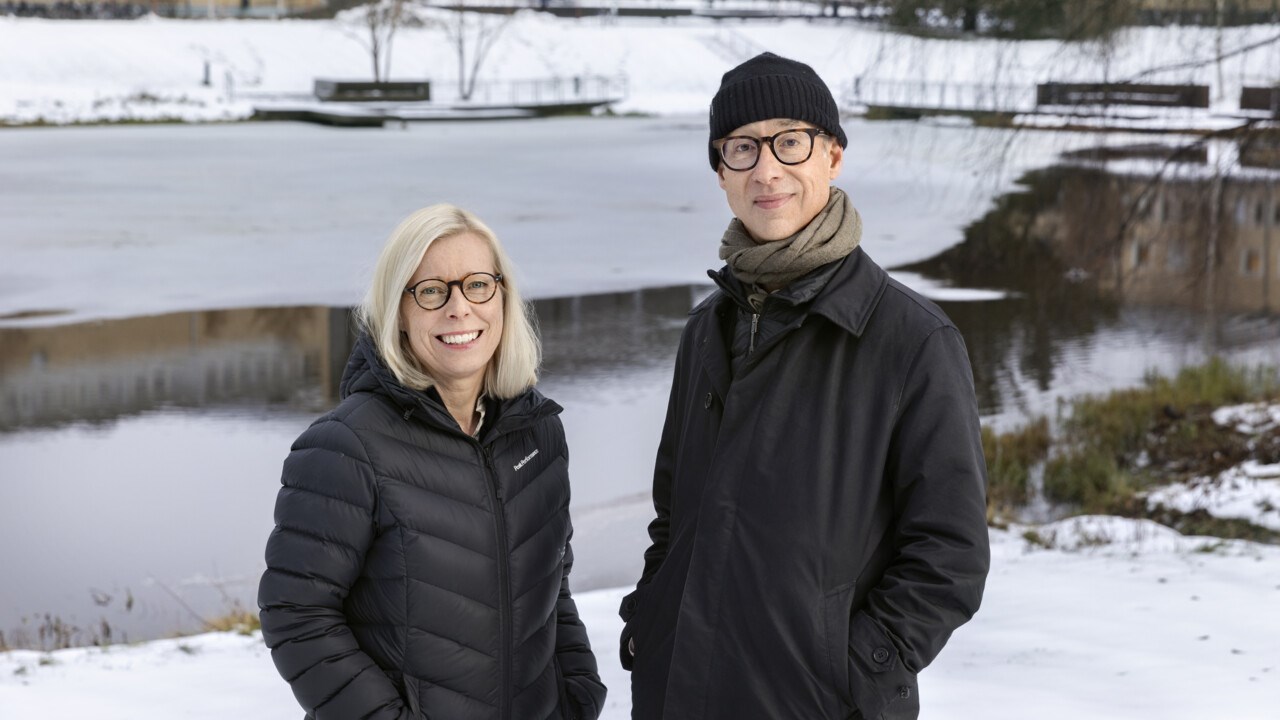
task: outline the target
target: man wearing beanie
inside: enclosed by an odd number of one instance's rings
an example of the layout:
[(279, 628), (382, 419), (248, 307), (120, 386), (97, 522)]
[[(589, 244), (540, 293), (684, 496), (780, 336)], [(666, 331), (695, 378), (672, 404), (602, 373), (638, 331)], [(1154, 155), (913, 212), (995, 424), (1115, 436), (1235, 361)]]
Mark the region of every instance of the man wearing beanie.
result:
[(962, 337), (940, 309), (886, 275), (859, 246), (862, 220), (847, 194), (829, 184), (840, 174), (847, 141), (832, 94), (810, 67), (766, 52), (727, 72), (711, 104), (709, 158), (734, 217), (719, 244), (724, 267), (710, 274), (719, 289), (692, 311), (680, 344), (669, 404), (655, 469), (651, 542), (637, 589), (623, 600), (622, 664), (632, 671), (633, 718), (641, 720), (917, 718), (920, 704), (916, 675), (933, 660), (954, 630), (978, 610), (989, 562), (985, 507), (985, 470), (971, 371)]

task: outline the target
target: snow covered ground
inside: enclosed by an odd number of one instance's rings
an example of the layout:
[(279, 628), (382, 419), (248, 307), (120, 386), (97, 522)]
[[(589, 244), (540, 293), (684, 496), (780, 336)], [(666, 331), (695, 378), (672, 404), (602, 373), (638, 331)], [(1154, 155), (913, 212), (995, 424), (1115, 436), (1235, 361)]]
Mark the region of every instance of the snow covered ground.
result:
[(1147, 494), (1148, 505), (1153, 506), (1160, 505), (1186, 513), (1204, 509), (1215, 517), (1247, 520), (1256, 525), (1280, 531), (1280, 465), (1261, 465), (1250, 460), (1240, 465), (1225, 471), (1215, 478), (1201, 478), (1160, 488)]
[[(1135, 79), (1146, 82), (1211, 84), (1213, 110), (1236, 110), (1241, 85), (1270, 85), (1280, 80), (1280, 46), (1278, 25), (1224, 29), (1222, 47), (1228, 57), (1218, 66), (1213, 28), (1133, 28), (1122, 33), (1113, 45), (1067, 45), (1054, 41), (1015, 42), (990, 39), (931, 39), (893, 34), (865, 24), (816, 20), (721, 22), (697, 18), (670, 20), (627, 18), (563, 19), (524, 10), (507, 24), (482, 68), (481, 82), (593, 75), (626, 78), (629, 96), (614, 108), (620, 112), (703, 115), (724, 71), (762, 49), (808, 61), (828, 82), (843, 105), (853, 107), (855, 80), (865, 92), (903, 92), (901, 83), (928, 82), (934, 91), (955, 94), (1034, 93), (1034, 84), (1051, 80), (1070, 82)], [(316, 21), (180, 21), (150, 17), (137, 21), (51, 21), (0, 17), (0, 122), (59, 122), (127, 119), (227, 120), (248, 117), (254, 97), (311, 92), (313, 78), (369, 79), (370, 60), (353, 15), (343, 19)], [(446, 84), (456, 80), (457, 56), (437, 27), (405, 27), (394, 38), (391, 74), (394, 79), (427, 79)], [(207, 63), (210, 84), (203, 85)]]
[[(1248, 460), (1213, 477), (1201, 477), (1159, 488), (1148, 493), (1146, 497), (1149, 506), (1161, 505), (1185, 513), (1203, 510), (1215, 517), (1245, 520), (1258, 526), (1280, 531), (1280, 464), (1263, 464), (1253, 460)], [(1274, 430), (1280, 422), (1280, 405), (1269, 403), (1251, 403), (1219, 408), (1212, 415), (1218, 425), (1232, 427), (1239, 433), (1253, 436)]]
[[(937, 661), (921, 675), (922, 720), (1080, 720), (1272, 719), (1280, 702), (1280, 624), (1274, 611), (1280, 604), (1280, 548), (1183, 536), (1150, 522), (1091, 517), (1064, 521), (1036, 529), (1040, 541), (1051, 538), (1051, 550), (1022, 538), (1023, 528), (992, 531), (993, 567), (981, 612), (956, 633)], [(45, 654), (24, 651), (0, 654), (0, 714), (7, 719), (91, 717), (101, 720), (156, 718), (283, 720), (301, 715), (286, 685), (278, 676), (259, 638), (228, 634), (209, 634), (106, 649), (74, 649)], [(610, 691), (604, 719), (629, 718), (628, 676), (617, 663), (617, 606), (625, 588), (579, 594), (577, 598)]]

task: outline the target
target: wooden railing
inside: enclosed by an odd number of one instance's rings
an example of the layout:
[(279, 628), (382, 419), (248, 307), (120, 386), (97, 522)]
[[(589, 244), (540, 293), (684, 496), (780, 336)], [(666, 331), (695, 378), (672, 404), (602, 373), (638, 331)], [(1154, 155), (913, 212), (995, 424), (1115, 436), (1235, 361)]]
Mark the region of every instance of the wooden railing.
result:
[(314, 94), (320, 101), (347, 102), (368, 102), (381, 101), (412, 102), (429, 101), (431, 97), (431, 83), (427, 81), (403, 81), (387, 82), (343, 81), (316, 79), (314, 83)]
[(1144, 106), (1209, 108), (1210, 88), (1205, 85), (1170, 85), (1123, 83), (1050, 83), (1037, 84), (1036, 101), (1037, 106), (1051, 105), (1058, 106), (1094, 106), (1133, 105)]

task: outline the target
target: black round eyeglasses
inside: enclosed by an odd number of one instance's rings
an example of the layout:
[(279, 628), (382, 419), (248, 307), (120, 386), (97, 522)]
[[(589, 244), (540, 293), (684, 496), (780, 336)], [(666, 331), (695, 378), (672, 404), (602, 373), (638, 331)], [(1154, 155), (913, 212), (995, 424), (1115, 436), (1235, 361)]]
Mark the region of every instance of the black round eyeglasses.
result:
[(446, 281), (438, 278), (425, 279), (405, 289), (405, 293), (411, 296), (419, 307), (425, 310), (435, 310), (444, 307), (450, 300), (453, 288), (457, 286), (468, 301), (474, 304), (483, 304), (492, 299), (503, 280), (503, 276), (484, 272), (475, 272), (467, 275), (459, 280)]
[(819, 128), (796, 128), (765, 137), (732, 136), (712, 142), (727, 169), (738, 171), (748, 171), (756, 166), (761, 156), (761, 145), (768, 144), (777, 161), (785, 165), (796, 165), (804, 163), (811, 157), (814, 145), (814, 137), (828, 134)]

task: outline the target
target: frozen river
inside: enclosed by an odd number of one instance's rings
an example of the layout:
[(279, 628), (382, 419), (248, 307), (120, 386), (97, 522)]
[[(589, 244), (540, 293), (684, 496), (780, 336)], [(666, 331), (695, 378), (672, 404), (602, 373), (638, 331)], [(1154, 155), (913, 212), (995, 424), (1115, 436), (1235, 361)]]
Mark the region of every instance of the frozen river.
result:
[[(715, 247), (730, 215), (706, 156), (706, 119), (578, 119), (517, 122), (415, 124), (404, 129), (346, 130), (296, 124), (6, 129), (0, 136), (0, 319), (34, 315), (40, 323), (213, 308), (321, 304), (348, 306), (359, 299), (376, 252), (399, 219), (421, 206), (448, 200), (477, 212), (505, 241), (532, 296), (547, 297), (705, 281), (704, 269), (718, 265)], [(926, 258), (958, 241), (960, 228), (983, 214), (997, 191), (1008, 189), (1021, 170), (1049, 163), (1059, 148), (1085, 138), (954, 127), (849, 121), (850, 147), (839, 184), (853, 196), (865, 219), (865, 247), (885, 266)]]
[[(0, 562), (0, 631), (34, 636), (48, 613), (80, 627), (82, 640), (103, 633), (101, 619), (133, 640), (183, 629), (237, 601), (252, 606), (282, 460), (292, 439), (331, 402), (348, 341), (346, 308), (358, 299), (383, 238), (403, 215), (426, 204), (449, 200), (474, 210), (503, 237), (537, 306), (548, 354), (543, 390), (563, 404), (572, 455), (577, 589), (625, 585), (638, 575), (649, 510), (645, 495), (665, 405), (671, 360), (687, 308), (702, 294), (728, 212), (706, 159), (703, 120), (610, 118), (507, 123), (427, 124), (369, 132), (284, 124), (6, 130), (0, 133)], [(1121, 138), (1018, 133), (949, 125), (850, 122), (843, 186), (864, 214), (866, 250), (885, 267), (920, 261), (960, 242), (964, 226), (982, 216), (1024, 170), (1050, 164), (1061, 149)], [(1150, 308), (1101, 309), (1082, 324), (1035, 316), (1016, 292), (1000, 300), (943, 303), (968, 338), (986, 419), (1001, 423), (1052, 409), (1059, 396), (1136, 382), (1147, 367), (1171, 368), (1204, 355), (1196, 320)], [(1277, 332), (1268, 320), (1235, 327), (1231, 351), (1247, 359), (1271, 360)], [(904, 274), (903, 279), (937, 298), (979, 297)]]

